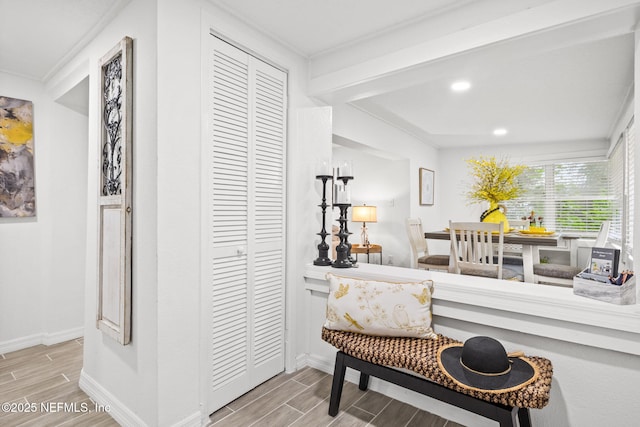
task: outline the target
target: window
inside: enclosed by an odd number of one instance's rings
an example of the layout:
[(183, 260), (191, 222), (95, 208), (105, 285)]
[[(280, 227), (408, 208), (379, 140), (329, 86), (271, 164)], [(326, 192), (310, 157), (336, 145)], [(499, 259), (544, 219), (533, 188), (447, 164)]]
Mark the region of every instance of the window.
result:
[(549, 229), (560, 231), (597, 232), (602, 221), (612, 218), (614, 202), (610, 182), (608, 160), (584, 162), (566, 162), (532, 166), (521, 175), (519, 180), (525, 189), (525, 194), (518, 199), (507, 202), (509, 218), (518, 219), (529, 216), (532, 210), (536, 217), (542, 219), (542, 224)]
[(611, 242), (622, 249), (622, 261), (627, 262), (632, 262), (633, 242), (634, 192), (634, 150), (635, 146), (634, 127), (634, 121), (632, 120), (622, 134), (612, 152), (609, 161), (612, 180), (612, 193), (614, 197), (616, 215), (613, 216), (609, 237)]
[(540, 165), (532, 165), (518, 178), (526, 193), (518, 199), (506, 202), (508, 219), (521, 219), (529, 216), (533, 210), (536, 218), (542, 218), (543, 227), (553, 230), (567, 232), (588, 232), (597, 233), (603, 220), (611, 220), (609, 242), (622, 249), (622, 262), (632, 266), (634, 202), (634, 155), (635, 145), (634, 122), (632, 118), (607, 160), (563, 162)]

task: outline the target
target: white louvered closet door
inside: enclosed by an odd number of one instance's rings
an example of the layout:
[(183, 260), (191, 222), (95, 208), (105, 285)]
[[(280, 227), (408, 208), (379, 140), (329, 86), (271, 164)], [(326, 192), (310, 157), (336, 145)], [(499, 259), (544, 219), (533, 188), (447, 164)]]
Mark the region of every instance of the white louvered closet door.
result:
[(206, 189), (205, 194), (206, 238), (204, 285), (208, 301), (210, 383), (208, 409), (212, 412), (282, 371), (284, 367), (284, 295), (285, 199), (286, 73), (211, 35), (207, 72), (207, 106)]

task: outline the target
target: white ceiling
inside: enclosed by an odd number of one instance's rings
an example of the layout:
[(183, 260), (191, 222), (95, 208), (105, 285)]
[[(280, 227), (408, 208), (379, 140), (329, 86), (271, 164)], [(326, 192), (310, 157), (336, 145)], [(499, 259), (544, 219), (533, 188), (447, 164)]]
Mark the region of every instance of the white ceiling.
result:
[[(596, 22), (585, 21), (570, 24), (568, 29), (553, 29), (556, 33), (541, 34), (511, 42), (512, 46), (492, 46), (463, 55), (436, 61), (431, 68), (425, 66), (424, 82), (391, 91), (382, 85), (368, 90), (371, 94), (350, 103), (355, 106), (436, 146), (444, 147), (566, 141), (609, 138), (633, 88), (634, 38), (630, 30), (635, 25), (638, 9), (623, 11), (625, 18), (616, 24), (615, 17)], [(308, 58), (327, 57), (340, 50), (359, 56), (359, 48), (368, 49), (378, 36), (409, 28), (415, 32), (419, 22), (463, 27), (473, 20), (463, 12), (472, 8), (488, 20), (553, 2), (549, 0), (485, 0), (481, 2), (430, 0), (322, 0), (211, 0), (217, 4)], [(468, 79), (473, 86), (467, 93), (452, 93), (450, 84), (457, 79)], [(591, 34), (579, 42), (553, 39), (571, 32)], [(508, 129), (507, 136), (493, 136), (493, 130), (500, 127)], [(460, 20), (452, 20), (450, 16), (461, 16)]]
[(245, 21), (259, 27), (263, 31), (300, 54), (309, 57), (356, 42), (372, 35), (391, 30), (465, 4), (473, 0), (284, 0), (212, 0), (212, 2), (235, 14)]
[[(427, 83), (372, 97), (354, 104), (390, 120), (402, 121), (407, 128), (442, 147), (599, 139), (608, 137), (632, 86), (633, 76), (633, 35), (629, 34), (550, 51), (526, 57), (502, 61), (498, 64), (469, 61), (462, 67), (450, 70), (451, 74), (442, 74)], [(451, 83), (461, 76), (473, 83), (471, 89), (464, 93), (455, 93), (450, 90)], [(493, 130), (500, 127), (508, 129), (507, 136), (493, 137)]]
[[(597, 37), (583, 43), (562, 44), (527, 54), (503, 55), (498, 61), (481, 51), (438, 62), (438, 69), (429, 80), (412, 86), (353, 101), (353, 105), (437, 146), (445, 147), (608, 138), (633, 85), (633, 36), (617, 31), (607, 38)], [(470, 5), (470, 0), (210, 0), (306, 58), (323, 58), (335, 51), (354, 49), (381, 34), (388, 35), (429, 19), (438, 20), (443, 15)], [(97, 34), (130, 0), (0, 0), (0, 71), (45, 81)], [(451, 93), (449, 83), (458, 78), (470, 79), (472, 87), (467, 93)], [(526, 8), (549, 0), (520, 0), (516, 2), (504, 2), (503, 6)], [(510, 133), (498, 139), (490, 134), (495, 127), (506, 127)], [(494, 11), (498, 1), (487, 1), (494, 9), (486, 8), (488, 14)]]
[(101, 31), (128, 0), (0, 0), (0, 71), (6, 72), (37, 80), (44, 80), (74, 55), (97, 34)]

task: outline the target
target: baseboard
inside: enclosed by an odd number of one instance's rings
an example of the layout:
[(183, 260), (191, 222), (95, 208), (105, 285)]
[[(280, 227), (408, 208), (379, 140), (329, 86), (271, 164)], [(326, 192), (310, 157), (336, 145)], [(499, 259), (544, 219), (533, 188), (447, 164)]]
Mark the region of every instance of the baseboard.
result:
[[(148, 425), (112, 394), (105, 389), (88, 375), (87, 375), (83, 369), (80, 376), (79, 386), (93, 401), (107, 409), (110, 416), (121, 425), (128, 426), (144, 427)], [(172, 425), (172, 427), (199, 427), (203, 426), (202, 415), (199, 411)]]
[(202, 414), (198, 411), (190, 416), (172, 425), (172, 427), (200, 427), (204, 425), (208, 424), (208, 416), (203, 424), (202, 418)]
[[(95, 403), (104, 407), (112, 418), (113, 418), (120, 424), (124, 426), (130, 426), (145, 427), (148, 425), (112, 394), (105, 389), (88, 375), (87, 375), (83, 368), (80, 375), (79, 386)], [(185, 426), (190, 425), (200, 425), (200, 419), (198, 414), (198, 424), (184, 424)]]
[(63, 331), (52, 333), (43, 334), (43, 339), (42, 344), (47, 345), (47, 346), (74, 339), (84, 336), (84, 327), (82, 326), (80, 327), (74, 328)]
[(307, 365), (311, 367), (327, 373), (329, 374), (333, 374), (335, 360), (333, 358), (329, 359), (320, 356), (314, 355), (307, 355), (306, 359)]
[(37, 345), (42, 344), (42, 334), (36, 334), (28, 336), (19, 338), (2, 342), (0, 345), (0, 354), (8, 353), (30, 347)]
[(74, 339), (83, 336), (84, 330), (84, 326), (54, 333), (47, 333), (35, 334), (28, 336), (2, 342), (0, 342), (0, 354), (7, 353), (42, 344), (47, 346)]
[(295, 369), (296, 371), (301, 369), (307, 366), (308, 364), (308, 355), (306, 354), (301, 354), (296, 357), (296, 365)]

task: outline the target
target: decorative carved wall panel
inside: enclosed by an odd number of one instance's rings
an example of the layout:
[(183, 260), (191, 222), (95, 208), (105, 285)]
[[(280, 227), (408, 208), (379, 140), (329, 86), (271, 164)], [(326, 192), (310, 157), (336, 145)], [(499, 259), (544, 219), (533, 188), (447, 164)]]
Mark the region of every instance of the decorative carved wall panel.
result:
[(101, 84), (101, 118), (99, 200), (99, 266), (98, 291), (97, 328), (124, 345), (129, 343), (131, 338), (131, 282), (132, 260), (131, 254), (132, 240), (132, 119), (132, 38), (126, 37), (100, 60)]

